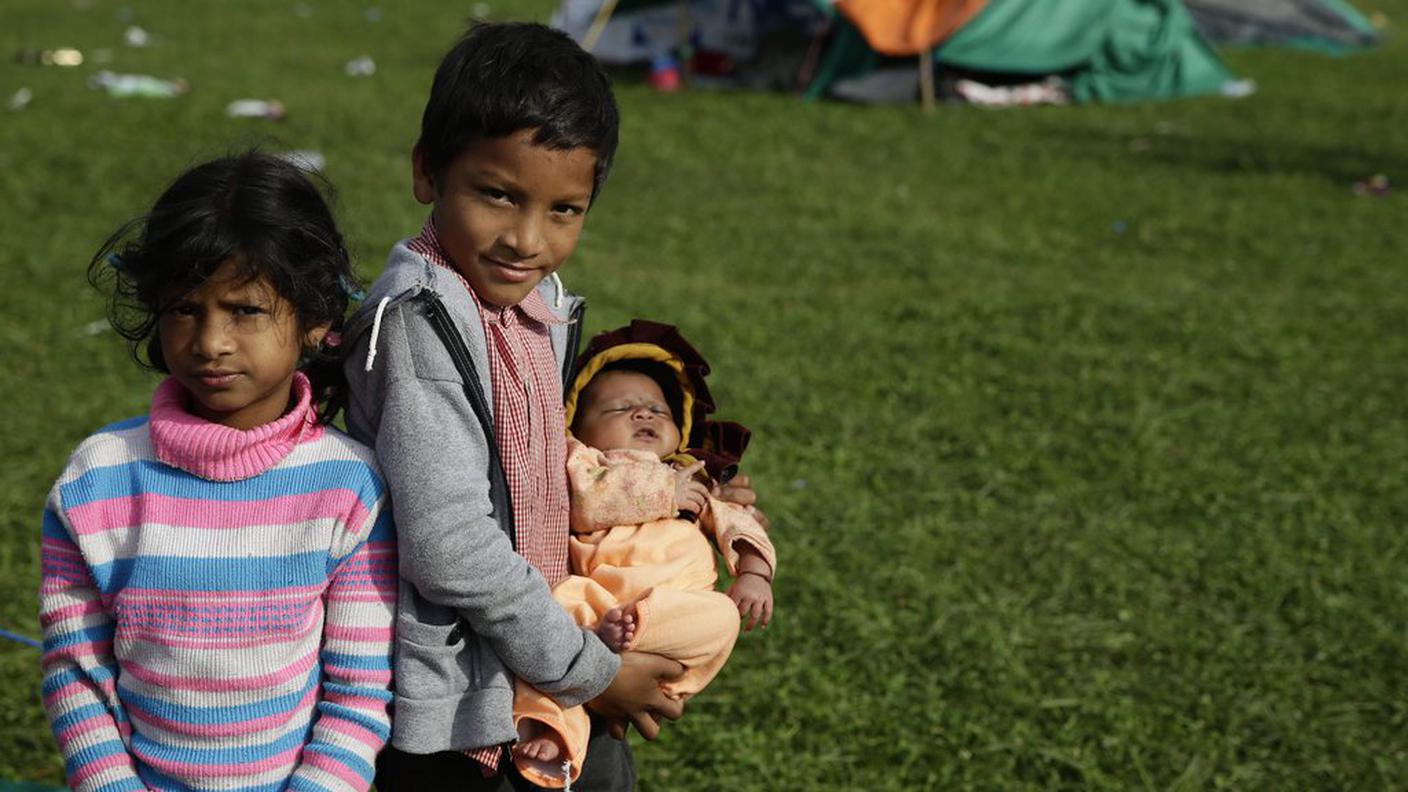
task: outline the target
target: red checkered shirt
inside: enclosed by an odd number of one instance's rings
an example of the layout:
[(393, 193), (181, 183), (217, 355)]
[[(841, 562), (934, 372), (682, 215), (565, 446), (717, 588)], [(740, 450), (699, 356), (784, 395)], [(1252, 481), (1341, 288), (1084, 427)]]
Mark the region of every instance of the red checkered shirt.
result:
[[(421, 233), (408, 246), (432, 263), (453, 271), (476, 303), (488, 343), (494, 434), (511, 495), (517, 552), (542, 573), (551, 587), (568, 576), (569, 501), (566, 474), (566, 434), (560, 371), (550, 343), (549, 326), (567, 322), (551, 313), (542, 295), (535, 290), (515, 306), (501, 307), (484, 304), (452, 264), (439, 242), (431, 218), (426, 221)], [(495, 773), (504, 748), (497, 745), (467, 751), (484, 769), (486, 776)]]

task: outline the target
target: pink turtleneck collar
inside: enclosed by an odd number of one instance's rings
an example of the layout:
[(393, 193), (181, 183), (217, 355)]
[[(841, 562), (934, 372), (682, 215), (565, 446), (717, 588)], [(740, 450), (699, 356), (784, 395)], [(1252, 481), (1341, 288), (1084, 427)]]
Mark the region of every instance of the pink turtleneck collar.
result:
[(324, 432), (311, 403), (311, 386), (303, 372), (296, 372), (292, 383), (296, 404), (277, 420), (248, 430), (241, 430), (208, 421), (189, 412), (187, 406), (191, 394), (173, 377), (166, 379), (155, 391), (151, 407), (150, 434), (158, 460), (204, 479), (219, 481), (235, 481), (259, 475), (280, 462), (299, 444), (319, 439)]

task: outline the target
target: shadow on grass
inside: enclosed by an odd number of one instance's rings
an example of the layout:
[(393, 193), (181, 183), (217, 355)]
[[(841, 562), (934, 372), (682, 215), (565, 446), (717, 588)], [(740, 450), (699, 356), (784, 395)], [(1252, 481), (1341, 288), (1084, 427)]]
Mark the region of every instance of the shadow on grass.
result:
[(1316, 177), (1347, 188), (1355, 182), (1379, 173), (1408, 178), (1408, 157), (1372, 151), (1369, 147), (1350, 143), (1329, 145), (1247, 135), (1243, 137), (1219, 136), (1195, 137), (1176, 127), (1151, 130), (1146, 136), (1122, 131), (1052, 126), (1043, 130), (1042, 137), (1059, 145), (1062, 149), (1082, 158), (1144, 162), (1172, 168), (1231, 176), (1283, 174)]

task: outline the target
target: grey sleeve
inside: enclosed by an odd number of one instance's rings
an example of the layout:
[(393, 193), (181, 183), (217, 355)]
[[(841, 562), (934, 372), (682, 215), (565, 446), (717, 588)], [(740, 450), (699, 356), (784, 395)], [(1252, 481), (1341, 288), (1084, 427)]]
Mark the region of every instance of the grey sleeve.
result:
[[(515, 675), (569, 706), (591, 698), (607, 687), (620, 663), (593, 633), (578, 626), (552, 596), (544, 577), (516, 552), (491, 512), (487, 440), (458, 379), (438, 379), (448, 374), (425, 349), (411, 350), (403, 311), (393, 311), (384, 318), (375, 371), (366, 374), (359, 364), (348, 368), (354, 394), (348, 420), (353, 433), (370, 439), (390, 493), (397, 533), (401, 575), (427, 600), (456, 610)], [(419, 343), (439, 345), (439, 339), (431, 333)], [(365, 355), (353, 353), (352, 361), (360, 363)]]

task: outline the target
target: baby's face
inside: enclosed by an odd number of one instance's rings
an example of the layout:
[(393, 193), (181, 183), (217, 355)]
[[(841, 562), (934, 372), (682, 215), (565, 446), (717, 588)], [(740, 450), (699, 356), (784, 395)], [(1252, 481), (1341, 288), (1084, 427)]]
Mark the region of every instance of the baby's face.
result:
[(678, 450), (681, 438), (669, 405), (659, 385), (648, 375), (630, 371), (610, 371), (596, 376), (580, 396), (582, 405), (574, 423), (574, 434), (581, 442), (600, 450), (632, 449), (651, 452), (662, 458)]

